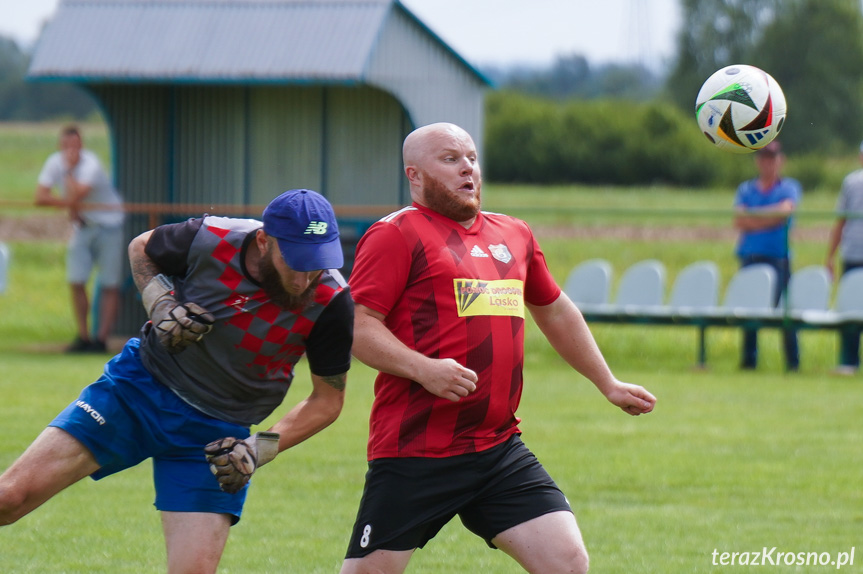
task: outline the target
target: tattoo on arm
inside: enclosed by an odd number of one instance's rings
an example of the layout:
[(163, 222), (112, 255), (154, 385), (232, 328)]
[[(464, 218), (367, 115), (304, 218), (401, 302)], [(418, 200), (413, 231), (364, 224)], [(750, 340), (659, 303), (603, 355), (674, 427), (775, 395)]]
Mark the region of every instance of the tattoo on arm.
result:
[(130, 257), (130, 265), (133, 278), (137, 288), (140, 291), (144, 289), (150, 280), (161, 272), (159, 268), (146, 255), (135, 257)]
[(346, 387), (346, 377), (347, 373), (343, 373), (338, 375), (320, 377), (324, 382), (331, 387), (339, 391), (344, 391)]

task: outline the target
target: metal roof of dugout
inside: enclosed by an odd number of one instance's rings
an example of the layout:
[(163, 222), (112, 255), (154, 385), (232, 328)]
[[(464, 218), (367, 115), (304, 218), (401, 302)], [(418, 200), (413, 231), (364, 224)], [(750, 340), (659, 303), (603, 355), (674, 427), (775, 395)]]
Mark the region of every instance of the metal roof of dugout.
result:
[(61, 0), (57, 13), (40, 41), (29, 72), (31, 78), (74, 80), (234, 82), (359, 82), (372, 79), (377, 45), (386, 28), (387, 20), (395, 10), (408, 17), (482, 83), (490, 85), (490, 81), (447, 45), (397, 0)]
[[(397, 0), (61, 0), (56, 13), (44, 29), (34, 52), (28, 76), (33, 81), (72, 81), (90, 92), (99, 104), (111, 132), (113, 177), (131, 212), (125, 228), (129, 239), (152, 225), (154, 220), (135, 213), (145, 205), (260, 206), (286, 189), (303, 187), (317, 190), (330, 199), (338, 213), (378, 205), (402, 205), (410, 200), (401, 164), (401, 141), (415, 127), (438, 121), (456, 122), (468, 131), (482, 150), (484, 93), (492, 84)], [(339, 215), (347, 236), (351, 229), (350, 217)], [(136, 328), (140, 317), (124, 324)], [(127, 312), (140, 314), (134, 304)]]

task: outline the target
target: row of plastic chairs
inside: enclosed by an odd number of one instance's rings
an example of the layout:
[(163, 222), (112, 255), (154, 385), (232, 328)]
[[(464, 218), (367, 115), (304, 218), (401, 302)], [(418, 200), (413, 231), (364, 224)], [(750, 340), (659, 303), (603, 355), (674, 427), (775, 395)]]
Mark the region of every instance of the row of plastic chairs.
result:
[(784, 295), (778, 306), (773, 305), (774, 292), (777, 279), (775, 270), (767, 264), (751, 265), (738, 270), (730, 280), (720, 304), (720, 275), (717, 265), (711, 261), (697, 261), (687, 266), (675, 277), (667, 302), (665, 298), (666, 272), (664, 264), (654, 259), (637, 262), (624, 271), (615, 298), (611, 300), (612, 265), (604, 259), (592, 259), (577, 265), (567, 278), (563, 289), (585, 314), (595, 319), (659, 319), (664, 317), (691, 318), (699, 317), (713, 322), (759, 320), (769, 324), (777, 324), (789, 318), (806, 326), (828, 328), (847, 322), (863, 322), (863, 269), (854, 270), (842, 276), (837, 287), (835, 302), (831, 309), (832, 278), (825, 267), (816, 265), (805, 267), (792, 273), (787, 292), (787, 305)]

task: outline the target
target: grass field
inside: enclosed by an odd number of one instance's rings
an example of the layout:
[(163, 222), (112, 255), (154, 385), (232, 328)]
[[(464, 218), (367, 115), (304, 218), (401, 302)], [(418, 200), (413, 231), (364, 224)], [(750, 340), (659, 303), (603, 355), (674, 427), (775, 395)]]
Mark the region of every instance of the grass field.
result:
[[(660, 399), (654, 414), (630, 418), (609, 405), (591, 385), (564, 365), (529, 322), (522, 417), (524, 438), (569, 496), (592, 556), (592, 572), (611, 574), (721, 572), (747, 569), (718, 565), (721, 553), (763, 551), (829, 553), (833, 560), (854, 548), (857, 560), (840, 571), (863, 572), (863, 496), (860, 457), (863, 377), (837, 378), (830, 375), (836, 359), (836, 336), (828, 332), (801, 332), (802, 370), (796, 374), (784, 374), (778, 333), (766, 331), (761, 334), (762, 361), (758, 372), (738, 372), (739, 331), (719, 328), (708, 331), (708, 370), (695, 371), (696, 333), (695, 328), (595, 325), (592, 330), (619, 378), (647, 386)], [(233, 529), (220, 569), (224, 573), (337, 573), (362, 488), (373, 372), (355, 362), (343, 415), (327, 431), (281, 456), (257, 476), (241, 523)], [(666, 263), (671, 279), (685, 264), (703, 258), (718, 262), (726, 282), (735, 268), (732, 239), (718, 232), (730, 221), (723, 211), (731, 201), (732, 191), (544, 189), (487, 185), (486, 207), (522, 215), (536, 227), (553, 273), (562, 282), (574, 264), (594, 256), (610, 259), (619, 275), (628, 264), (653, 256)], [(69, 301), (63, 278), (63, 245), (57, 242), (11, 240), (13, 257), (9, 289), (0, 296), (0, 465), (4, 470), (62, 408), (100, 373), (105, 357), (64, 355), (55, 351), (72, 337)], [(12, 526), (0, 529), (0, 571), (15, 573), (139, 573), (164, 571), (164, 550), (158, 513), (152, 508), (151, 466), (147, 463), (99, 482), (84, 480)], [(413, 558), (409, 572), (435, 574), (461, 572), (514, 573), (522, 570), (500, 552), (489, 550), (455, 520)], [(8, 131), (0, 127), (0, 186), (6, 199), (28, 198), (45, 149), (53, 149), (54, 127), (31, 130), (45, 145), (28, 144), (32, 135), (8, 144)], [(834, 196), (821, 190), (805, 198), (810, 217), (803, 216), (794, 243), (797, 267), (822, 261), (825, 231)], [(310, 392), (305, 363), (301, 363), (295, 383), (277, 417)], [(838, 565), (788, 566), (781, 563), (763, 569), (772, 572), (816, 572), (836, 570)], [(681, 211), (675, 216), (658, 212), (664, 205)], [(692, 228), (706, 228), (710, 233), (691, 234)]]

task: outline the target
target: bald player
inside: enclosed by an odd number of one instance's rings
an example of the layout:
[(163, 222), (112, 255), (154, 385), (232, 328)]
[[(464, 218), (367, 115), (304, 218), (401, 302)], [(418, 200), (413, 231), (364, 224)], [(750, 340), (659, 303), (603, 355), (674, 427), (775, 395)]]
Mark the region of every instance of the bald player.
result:
[(412, 204), (376, 222), (361, 239), (349, 284), (356, 304), (353, 353), (361, 361), (378, 370), (371, 416), (366, 483), (342, 572), (346, 574), (372, 572), (403, 573), (413, 552), (427, 543), (454, 515), (492, 548), (502, 549), (531, 573), (587, 572), (589, 557), (567, 498), (520, 438), (518, 409), (523, 383), (525, 313), (529, 312), (553, 347), (577, 371), (590, 380), (610, 402), (632, 416), (652, 412), (656, 399), (646, 389), (617, 380), (607, 365), (581, 314), (553, 279), (539, 245), (527, 224), (517, 218), (480, 211), (482, 179), (477, 151), (471, 136), (457, 125), (441, 123), (421, 127), (407, 136), (403, 148), (404, 170), (410, 184)]

